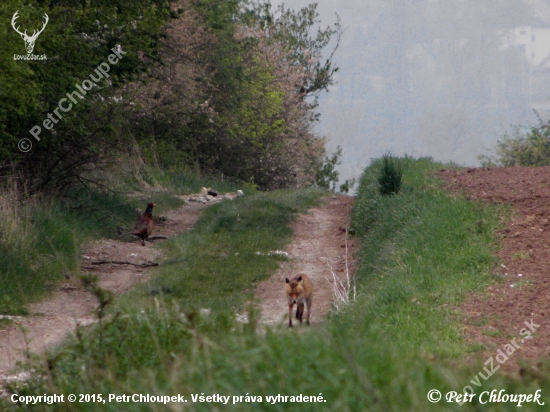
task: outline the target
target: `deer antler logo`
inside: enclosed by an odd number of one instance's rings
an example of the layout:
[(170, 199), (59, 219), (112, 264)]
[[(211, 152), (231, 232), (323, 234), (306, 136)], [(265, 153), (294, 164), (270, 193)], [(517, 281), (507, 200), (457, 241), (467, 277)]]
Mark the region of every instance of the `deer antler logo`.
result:
[(34, 48), (36, 39), (42, 32), (45, 28), (49, 20), (48, 14), (44, 13), (44, 20), (42, 28), (38, 31), (34, 30), (32, 36), (28, 36), (25, 29), (24, 33), (20, 31), (18, 27), (16, 27), (16, 20), (19, 16), (18, 15), (18, 11), (16, 11), (13, 16), (11, 23), (14, 29), (22, 38), (25, 42), (25, 46), (28, 54), (32, 53)]

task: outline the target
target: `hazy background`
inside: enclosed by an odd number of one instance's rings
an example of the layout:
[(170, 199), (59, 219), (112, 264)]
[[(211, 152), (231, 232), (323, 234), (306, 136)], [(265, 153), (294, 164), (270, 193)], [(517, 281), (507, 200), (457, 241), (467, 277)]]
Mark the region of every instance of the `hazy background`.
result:
[[(512, 125), (537, 123), (533, 108), (543, 112), (550, 101), (549, 61), (550, 56), (550, 0), (317, 0), (322, 27), (336, 21), (335, 12), (339, 15), (345, 32), (334, 59), (340, 68), (330, 93), (320, 97), (321, 120), (317, 127), (319, 133), (329, 138), (328, 151), (332, 153), (339, 144), (343, 149), (340, 183), (351, 177), (357, 177), (370, 160), (388, 151), (398, 155), (433, 156), (435, 160), (454, 161), (463, 165), (479, 165), (477, 155), (490, 153), (495, 143)], [(297, 9), (315, 1), (296, 0), (284, 5)], [(274, 0), (274, 6), (282, 3)]]

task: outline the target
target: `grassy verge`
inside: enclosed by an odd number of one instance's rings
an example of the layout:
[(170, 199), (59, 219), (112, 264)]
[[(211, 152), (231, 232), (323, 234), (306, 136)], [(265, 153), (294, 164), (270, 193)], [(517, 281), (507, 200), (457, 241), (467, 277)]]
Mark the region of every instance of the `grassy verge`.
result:
[(146, 191), (135, 179), (113, 175), (109, 177), (116, 189), (116, 193), (104, 192), (73, 192), (66, 198), (58, 199), (42, 196), (21, 203), (19, 193), (12, 187), (0, 187), (0, 205), (3, 213), (0, 217), (0, 315), (23, 315), (27, 313), (26, 304), (42, 298), (57, 286), (66, 276), (78, 274), (80, 257), (83, 245), (92, 240), (104, 237), (126, 240), (130, 237), (119, 238), (117, 227), (132, 228), (135, 221), (135, 208), (139, 207), (143, 210), (147, 202), (154, 201), (156, 205), (154, 213), (158, 216), (171, 209), (181, 206), (184, 202), (173, 195), (196, 193), (205, 185), (232, 191), (240, 187), (228, 182), (218, 183), (211, 179), (202, 179), (194, 175), (179, 173), (159, 173), (149, 173)]
[(23, 204), (19, 202), (16, 195), (3, 191), (0, 197), (4, 202), (6, 213), (0, 219), (0, 314), (9, 315), (26, 314), (25, 304), (42, 298), (67, 276), (76, 276), (79, 272), (79, 261), (83, 245), (91, 240), (103, 237), (118, 238), (117, 226), (132, 225), (135, 220), (135, 206), (144, 202), (118, 195), (104, 194), (87, 195), (85, 200), (81, 194), (69, 200), (62, 200), (45, 197), (38, 197)]
[(453, 308), (463, 300), (469, 292), (482, 290), (492, 279), (491, 270), (496, 263), (493, 257), (496, 240), (494, 234), (499, 224), (499, 217), (506, 211), (492, 206), (472, 203), (458, 197), (452, 197), (440, 189), (437, 180), (428, 173), (440, 169), (444, 166), (426, 159), (415, 160), (407, 158), (399, 160), (406, 172), (401, 194), (385, 196), (378, 192), (377, 177), (382, 167), (381, 162), (374, 162), (363, 175), (354, 211), (354, 227), (363, 240), (361, 255), (362, 264), (356, 277), (363, 290), (356, 305), (335, 321), (362, 324), (366, 332), (384, 331), (384, 340), (406, 352), (416, 347), (424, 357), (453, 357), (465, 353), (461, 337), (462, 326)]
[(26, 314), (25, 303), (41, 296), (66, 274), (76, 270), (78, 259), (78, 252), (77, 247), (81, 238), (80, 234), (71, 227), (70, 223), (59, 217), (59, 210), (54, 203), (48, 202), (33, 203), (22, 207), (17, 204), (16, 198), (12, 192), (4, 191), (1, 197), (3, 215), (0, 220), (0, 314), (17, 315)]
[[(427, 159), (412, 160), (404, 159), (403, 185), (398, 195), (382, 196), (377, 188), (379, 163), (374, 161), (362, 177), (353, 220), (357, 235), (362, 239), (357, 299), (341, 312), (333, 315), (323, 328), (277, 328), (258, 333), (253, 312), (248, 324), (235, 323), (233, 309), (251, 296), (249, 291), (262, 265), (252, 254), (234, 264), (226, 260), (231, 254), (276, 248), (267, 244), (272, 232), (262, 230), (279, 225), (265, 223), (292, 204), (291, 213), (312, 202), (302, 202), (290, 192), (249, 197), (214, 209), (204, 216), (195, 234), (183, 236), (166, 245), (171, 261), (159, 274), (157, 285), (173, 288), (169, 293), (146, 297), (141, 310), (121, 304), (117, 316), (82, 333), (50, 357), (45, 377), (13, 389), (19, 394), (64, 393), (116, 395), (183, 395), (188, 402), (172, 407), (196, 411), (224, 410), (377, 411), (495, 411), (518, 410), (515, 403), (480, 404), (477, 399), (462, 406), (444, 401), (429, 403), (426, 394), (432, 389), (461, 392), (465, 385), (475, 386), (476, 392), (506, 389), (507, 393), (532, 393), (542, 388), (544, 402), (549, 386), (545, 375), (526, 374), (521, 381), (508, 378), (498, 373), (485, 380), (480, 378), (481, 389), (471, 382), (486, 365), (463, 340), (460, 315), (455, 308), (470, 292), (482, 290), (492, 280), (493, 249), (497, 244), (493, 234), (503, 210), (472, 203), (445, 193), (430, 173), (442, 166)], [(117, 402), (114, 398), (109, 402), (64, 404), (65, 410), (136, 411), (167, 410), (162, 403)], [(229, 395), (229, 404), (193, 401), (193, 396)], [(36, 404), (19, 410), (54, 411), (57, 405)], [(297, 398), (267, 399), (276, 395), (313, 397), (306, 402), (297, 402)], [(522, 410), (544, 410), (533, 403), (523, 405)], [(207, 316), (199, 311), (207, 304), (215, 309)], [(197, 254), (201, 256), (194, 265), (189, 264)], [(212, 258), (212, 266), (200, 262)], [(254, 238), (257, 229), (263, 236)]]

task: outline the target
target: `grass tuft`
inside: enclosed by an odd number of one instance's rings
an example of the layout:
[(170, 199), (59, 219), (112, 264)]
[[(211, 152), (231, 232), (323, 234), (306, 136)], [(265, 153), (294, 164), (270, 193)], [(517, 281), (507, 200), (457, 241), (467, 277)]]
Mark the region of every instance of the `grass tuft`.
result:
[(385, 154), (382, 159), (382, 165), (379, 174), (378, 181), (380, 194), (385, 195), (393, 195), (398, 194), (401, 190), (403, 175), (403, 166), (399, 159), (389, 154)]

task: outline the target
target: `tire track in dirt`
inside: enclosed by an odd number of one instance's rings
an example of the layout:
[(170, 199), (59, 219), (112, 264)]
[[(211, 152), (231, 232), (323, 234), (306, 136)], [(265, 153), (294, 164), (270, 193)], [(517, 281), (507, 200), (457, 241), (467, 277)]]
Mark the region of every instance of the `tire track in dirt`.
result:
[[(341, 282), (345, 283), (346, 273), (346, 250), (345, 246), (346, 236), (346, 229), (349, 223), (354, 197), (338, 195), (323, 199), (323, 204), (308, 211), (290, 225), (294, 233), (293, 239), (286, 251), (291, 257), (290, 261), (283, 262), (278, 270), (267, 280), (260, 283), (256, 290), (256, 296), (261, 313), (261, 322), (272, 325), (288, 323), (288, 306), (285, 294), (285, 278), (290, 278), (300, 273), (306, 273), (311, 278), (313, 285), (313, 299), (311, 313), (311, 325), (320, 324), (333, 306), (333, 289), (335, 285), (328, 263), (332, 266), (332, 270)], [(355, 239), (348, 239), (348, 265), (350, 277), (355, 273), (356, 263), (353, 257), (357, 244)]]

